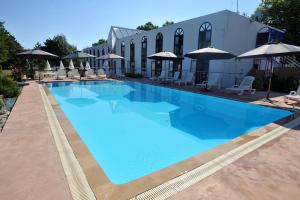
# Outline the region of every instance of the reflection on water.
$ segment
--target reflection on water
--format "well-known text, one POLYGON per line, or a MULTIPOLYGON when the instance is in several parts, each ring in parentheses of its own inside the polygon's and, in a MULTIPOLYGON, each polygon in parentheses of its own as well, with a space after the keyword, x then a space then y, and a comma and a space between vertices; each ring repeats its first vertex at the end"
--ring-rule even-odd
POLYGON ((101 166, 111 181, 116 184, 123 184, 178 162, 222 144, 238 136, 281 118, 290 114, 289 112, 228 100, 198 94, 133 82, 127 81, 84 81, 75 83, 54 83, 47 86, 72 124, 97 161, 101 166))

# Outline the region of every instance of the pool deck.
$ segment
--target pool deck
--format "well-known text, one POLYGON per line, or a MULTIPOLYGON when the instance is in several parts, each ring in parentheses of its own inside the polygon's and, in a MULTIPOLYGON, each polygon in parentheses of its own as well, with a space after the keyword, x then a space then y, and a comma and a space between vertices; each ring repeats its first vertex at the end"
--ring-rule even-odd
MULTIPOLYGON (((51 132, 37 83, 31 81, 28 86, 25 86, 0 136, 0 184, 0 199, 72 199, 69 188, 51 132)), ((187 189, 173 196, 171 199, 299 199, 300 193, 300 126, 280 137, 276 139, 217 172, 187 189)), ((240 97, 236 96, 229 96, 244 101, 267 104, 258 100, 263 96, 263 93, 259 93, 255 96, 244 96, 240 97)), ((275 93, 279 107, 285 106, 281 99, 280 95, 275 93)), ((211 93, 218 96, 222 95, 211 93)))
POLYGON ((5 200, 28 200, 39 199, 48 200, 61 199, 65 200, 72 199, 68 184, 65 175, 60 159, 50 128, 47 117, 38 87, 38 83, 30 82, 29 86, 25 86, 15 105, 3 130, 0 134, 0 199, 5 200))

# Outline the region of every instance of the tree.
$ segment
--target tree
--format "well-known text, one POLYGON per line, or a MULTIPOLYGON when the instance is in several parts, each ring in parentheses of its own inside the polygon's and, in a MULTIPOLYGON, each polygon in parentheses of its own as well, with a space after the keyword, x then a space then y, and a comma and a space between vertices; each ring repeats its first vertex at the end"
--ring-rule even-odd
POLYGON ((19 44, 15 37, 12 35, 5 29, 4 22, 0 22, 0 65, 4 67, 4 68, 8 68, 9 66, 18 64, 21 61, 17 58, 16 54, 22 51, 23 51, 23 47, 19 44))
POLYGON ((174 24, 174 22, 172 21, 167 21, 161 26, 164 27, 174 24))
POLYGON ((151 30, 156 29, 160 26, 155 25, 151 22, 148 22, 143 25, 138 26, 137 29, 140 30, 148 31, 151 30))
POLYGON ((92 44, 92 46, 95 46, 107 43, 107 40, 102 38, 98 40, 98 42, 92 44))
MULTIPOLYGON (((261 18, 261 22, 274 27, 281 29, 286 30, 285 37, 285 42, 296 45, 300 45, 300 20, 299 22, 300 16, 300 0, 263 0, 259 6, 256 11, 257 12, 262 14, 261 18)), ((252 19, 256 19, 254 15, 252 15, 252 19)))
MULTIPOLYGON (((63 57, 77 50, 76 46, 69 44, 65 36, 63 35, 57 35, 52 38, 48 38, 40 48, 45 51, 59 56, 59 57, 63 57)), ((38 42, 37 45, 35 46, 38 46, 38 42)))

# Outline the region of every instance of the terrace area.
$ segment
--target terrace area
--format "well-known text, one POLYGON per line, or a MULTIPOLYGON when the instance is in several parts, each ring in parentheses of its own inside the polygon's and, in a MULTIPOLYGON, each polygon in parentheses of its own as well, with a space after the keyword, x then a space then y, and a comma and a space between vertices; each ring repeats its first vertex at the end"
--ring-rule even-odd
MULTIPOLYGON (((43 199, 73 199, 68 183, 51 131, 37 82, 31 81, 22 91, 0 136, 0 159, 4 161, 0 163, 0 196, 4 199, 38 199, 43 196, 43 199)), ((170 199, 284 199, 296 199, 300 194, 299 176, 300 172, 300 154, 297 147, 300 145, 300 126, 295 127, 282 136, 277 138, 257 149, 190 187, 170 197, 170 199)), ((219 96, 242 101, 293 110, 292 105, 287 105, 283 99, 282 94, 278 93, 272 93, 274 102, 273 104, 268 103, 261 100, 265 97, 265 92, 258 92, 254 95, 245 95, 241 96, 233 95, 221 92, 203 92, 209 95, 219 96)), ((179 89, 187 90, 195 92, 199 92, 195 87, 189 86, 170 86, 179 89)), ((296 105, 295 110, 295 116, 298 117, 298 108, 296 105)), ((146 82, 146 80, 140 80, 146 82)))

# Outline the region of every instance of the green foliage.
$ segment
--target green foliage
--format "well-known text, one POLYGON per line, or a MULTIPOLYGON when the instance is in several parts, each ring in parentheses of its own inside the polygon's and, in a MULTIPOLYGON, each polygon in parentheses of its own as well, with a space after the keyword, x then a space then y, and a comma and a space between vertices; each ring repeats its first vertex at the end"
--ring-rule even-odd
MULTIPOLYGON (((300 1, 298 0, 263 0, 262 2, 257 9, 257 11, 262 13, 262 17, 261 22, 271 26, 273 26, 280 29, 286 30, 285 38, 285 42, 290 44, 299 45, 300 45, 300 25, 299 27, 300 21, 299 22, 300 16, 300 1)), ((254 18, 253 14, 251 18, 254 18)))
POLYGON ((167 21, 161 26, 164 27, 174 24, 174 22, 172 21, 167 21))
POLYGON ((17 82, 12 79, 12 78, 5 74, 1 73, 0 76, 0 95, 2 95, 6 98, 17 97, 20 91, 17 85, 17 82))
POLYGON ((159 28, 159 26, 155 25, 151 22, 148 22, 143 25, 138 26, 137 28, 138 30, 142 30, 147 31, 159 28))
POLYGON ((255 77, 255 80, 253 84, 253 88, 255 88, 257 90, 264 90, 264 83, 263 72, 258 70, 257 69, 253 67, 248 73, 248 74, 246 75, 255 77))
POLYGON ((76 46, 69 44, 65 36, 63 35, 57 35, 52 38, 53 39, 49 38, 44 42, 44 45, 40 45, 38 42, 36 45, 36 47, 40 47, 40 49, 45 51, 59 56, 59 57, 63 57, 77 50, 76 46))
POLYGON ((279 75, 274 74, 272 78, 272 83, 271 88, 274 92, 275 91, 287 93, 293 90, 297 90, 297 88, 299 84, 299 80, 298 78, 294 76, 286 77, 282 77, 279 75))
POLYGON ((0 22, 0 65, 1 65, 5 68, 7 68, 12 65, 16 65, 20 63, 20 61, 17 57, 16 54, 22 51, 23 51, 23 47, 19 44, 13 35, 12 35, 5 29, 4 22, 0 22))
POLYGON ((125 73, 126 78, 127 77, 134 78, 142 78, 142 75, 141 74, 129 73, 125 73))
POLYGON ((95 46, 107 43, 107 40, 102 38, 98 40, 98 42, 92 44, 92 46, 95 46))

